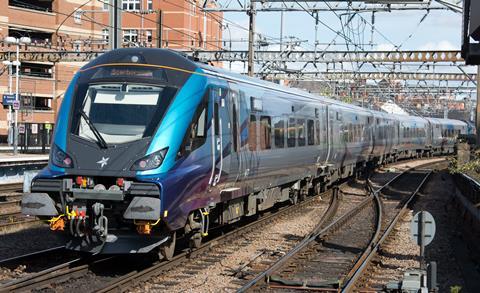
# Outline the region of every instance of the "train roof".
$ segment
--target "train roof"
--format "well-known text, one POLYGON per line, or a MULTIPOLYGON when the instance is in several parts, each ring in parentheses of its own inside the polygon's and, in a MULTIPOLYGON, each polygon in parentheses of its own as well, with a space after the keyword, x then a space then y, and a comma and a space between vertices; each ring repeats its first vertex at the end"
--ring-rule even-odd
MULTIPOLYGON (((428 117, 391 114, 368 109, 346 103, 323 96, 315 95, 302 90, 280 85, 267 81, 228 71, 224 69, 207 65, 203 63, 195 61, 183 53, 167 49, 149 48, 123 48, 110 51, 103 54, 86 64, 80 69, 83 71, 100 66, 104 64, 133 64, 150 66, 154 65, 167 69, 169 68, 179 70, 183 76, 179 78, 173 77, 169 80, 178 85, 187 77, 185 75, 194 74, 199 69, 208 75, 262 87, 287 94, 293 94, 308 101, 315 101, 348 109, 352 111, 368 113, 386 118, 395 117, 400 120, 413 119, 423 120, 428 117)), ((455 125, 466 125, 465 122, 451 119, 429 118, 430 119, 438 119, 438 123, 449 123, 455 125)))

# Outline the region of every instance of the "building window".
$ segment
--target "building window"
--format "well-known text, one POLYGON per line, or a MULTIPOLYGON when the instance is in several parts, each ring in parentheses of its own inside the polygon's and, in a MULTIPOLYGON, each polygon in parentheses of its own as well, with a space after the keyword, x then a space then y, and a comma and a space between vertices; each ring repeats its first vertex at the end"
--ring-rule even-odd
POLYGON ((78 24, 81 24, 82 22, 82 16, 83 12, 80 8, 79 10, 75 11, 74 16, 74 22, 78 24))
POLYGON ((103 28, 105 29, 102 29, 102 40, 105 42, 103 43, 108 43, 109 39, 109 30, 107 28, 103 28))
POLYGON ((195 1, 192 1, 191 3, 191 7, 192 15, 195 16, 196 14, 196 5, 195 1))
POLYGON ((130 11, 136 11, 140 10, 140 0, 122 0, 122 6, 123 10, 130 11))
POLYGON ((76 52, 80 52, 81 50, 81 41, 77 40, 78 41, 74 41, 73 46, 73 50, 76 52))
POLYGON ((152 43, 153 39, 152 30, 146 30, 145 34, 146 38, 146 42, 148 43, 152 43))
POLYGON ((129 43, 137 43, 138 41, 138 34, 137 30, 133 29, 128 29, 130 30, 124 30, 123 33, 123 41, 129 43))
POLYGON ((53 4, 53 0, 37 1, 39 0, 9 0, 8 3, 9 6, 13 6, 18 7, 34 10, 41 11, 52 12, 53 4))
POLYGON ((52 78, 53 66, 53 65, 23 62, 20 68, 20 74, 23 76, 41 77, 44 78, 52 78))
POLYGON ((153 0, 147 0, 147 9, 149 10, 153 10, 153 0))
POLYGON ((101 0, 103 3, 103 10, 105 11, 109 10, 109 4, 110 0, 101 0))

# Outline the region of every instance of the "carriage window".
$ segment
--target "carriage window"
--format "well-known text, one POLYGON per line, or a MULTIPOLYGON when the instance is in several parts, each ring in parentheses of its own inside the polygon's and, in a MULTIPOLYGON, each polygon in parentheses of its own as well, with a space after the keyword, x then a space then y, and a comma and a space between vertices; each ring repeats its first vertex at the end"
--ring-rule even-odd
POLYGON ((308 145, 313 145, 314 143, 314 121, 312 120, 308 120, 307 123, 307 140, 308 145))
POLYGON ((278 118, 273 121, 277 120, 278 121, 274 122, 274 131, 275 147, 278 148, 283 148, 284 146, 284 140, 285 134, 284 136, 285 131, 284 128, 285 124, 283 119, 278 119, 278 118))
POLYGON ((271 147, 271 118, 267 116, 261 116, 260 121, 260 148, 263 150, 272 148, 271 147))
POLYGON ((249 149, 250 151, 254 151, 256 150, 257 140, 257 135, 256 120, 256 116, 254 115, 250 115, 249 132, 248 139, 249 149))
POLYGON ((296 135, 296 125, 295 120, 294 118, 290 118, 288 122, 287 129, 288 127, 287 136, 287 146, 290 147, 295 147, 296 135))
POLYGON ((204 144, 206 140, 207 130, 206 126, 207 124, 207 99, 206 98, 199 106, 196 112, 193 117, 189 128, 188 129, 181 147, 178 153, 178 158, 188 154, 204 144))
POLYGON ((320 122, 319 120, 315 120, 315 143, 316 145, 320 145, 320 140, 321 142, 320 135, 321 135, 320 128, 320 122))
POLYGON ((305 146, 305 120, 303 119, 299 119, 297 120, 298 138, 298 145, 301 146, 305 146))

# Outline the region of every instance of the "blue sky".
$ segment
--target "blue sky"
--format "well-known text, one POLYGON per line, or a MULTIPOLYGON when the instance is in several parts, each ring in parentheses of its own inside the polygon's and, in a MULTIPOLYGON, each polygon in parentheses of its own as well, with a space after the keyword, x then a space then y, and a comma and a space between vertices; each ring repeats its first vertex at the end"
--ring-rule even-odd
MULTIPOLYGON (((405 50, 430 49, 459 49, 461 38, 461 14, 450 11, 433 11, 429 13, 420 25, 419 20, 425 15, 426 11, 406 11, 380 12, 375 14, 375 28, 388 38, 381 37, 380 32, 374 31, 373 41, 376 45, 373 49, 389 49, 393 47, 392 43, 397 45, 403 42, 410 34, 414 33, 412 37, 405 42, 401 48, 405 50)), ((309 40, 310 44, 314 44, 314 19, 305 12, 289 12, 284 14, 284 36, 295 36, 301 39, 309 40)), ((277 38, 280 36, 280 13, 268 12, 258 12, 256 28, 258 32, 277 38)), ((323 12, 319 14, 319 19, 335 30, 341 30, 339 19, 332 12, 323 12)), ((225 13, 225 18, 248 28, 248 16, 244 13, 225 13)), ((331 41, 335 34, 319 23, 318 38, 319 42, 327 43, 331 41)), ((232 39, 246 38, 248 33, 244 30, 232 28, 232 39)), ((367 42, 371 39, 371 26, 366 23, 364 37, 367 42)), ((371 23, 371 13, 362 13, 363 18, 371 23)), ((361 18, 357 16, 354 21, 355 24, 361 18)), ((228 32, 223 37, 229 39, 228 32)), ((341 38, 336 39, 341 42, 341 38)), ((307 49, 312 47, 307 45, 307 49)))

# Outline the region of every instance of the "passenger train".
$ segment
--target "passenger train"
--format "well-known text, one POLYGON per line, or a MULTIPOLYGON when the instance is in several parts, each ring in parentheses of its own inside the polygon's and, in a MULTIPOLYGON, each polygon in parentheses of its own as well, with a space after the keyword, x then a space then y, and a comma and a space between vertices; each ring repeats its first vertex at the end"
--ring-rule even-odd
POLYGON ((67 248, 95 253, 141 253, 154 252, 167 259, 172 257, 178 236, 188 241, 192 247, 198 247, 210 229, 235 222, 243 218, 253 216, 282 202, 294 204, 308 195, 320 192, 337 180, 357 174, 367 166, 392 162, 402 158, 411 158, 453 153, 456 136, 467 133, 467 124, 461 121, 396 115, 373 111, 272 83, 229 72, 200 63, 173 51, 161 49, 132 48, 110 51, 93 60, 78 71, 66 91, 57 120, 48 166, 31 181, 31 192, 23 195, 21 212, 48 220, 51 229, 66 235, 67 248))

